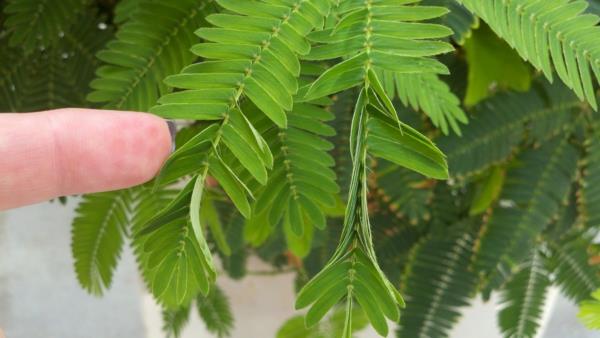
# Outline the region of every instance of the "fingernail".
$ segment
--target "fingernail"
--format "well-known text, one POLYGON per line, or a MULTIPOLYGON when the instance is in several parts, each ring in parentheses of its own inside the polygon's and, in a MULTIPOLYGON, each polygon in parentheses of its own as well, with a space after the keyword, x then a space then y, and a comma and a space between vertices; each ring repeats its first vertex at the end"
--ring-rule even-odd
POLYGON ((168 126, 171 137, 172 142, 171 153, 175 151, 176 147, 176 141, 177 127, 175 122, 168 120, 166 122, 168 126))

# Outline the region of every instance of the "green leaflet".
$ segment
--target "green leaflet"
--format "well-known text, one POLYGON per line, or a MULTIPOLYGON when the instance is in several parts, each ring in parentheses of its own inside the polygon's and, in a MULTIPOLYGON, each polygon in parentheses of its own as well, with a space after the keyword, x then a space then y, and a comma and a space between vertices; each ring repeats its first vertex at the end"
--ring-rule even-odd
MULTIPOLYGON (((138 7, 131 5, 135 9, 121 27, 115 39, 108 43, 105 49, 96 54, 105 64, 97 70, 97 78, 89 84, 93 90, 87 97, 88 101, 102 103, 108 108, 139 111, 146 111, 153 106, 161 95, 166 94, 169 90, 160 82, 166 77, 176 73, 194 60, 194 54, 187 52, 191 45, 194 29, 205 22, 203 17, 215 9, 212 0, 199 3, 192 0, 183 0, 168 2, 151 0, 138 7)), ((184 114, 180 111, 165 115, 176 117, 184 114)))
POLYGON ((554 283, 560 287, 563 294, 575 302, 579 302, 585 299, 595 290, 600 286, 600 279, 598 276, 598 267, 589 264, 590 256, 588 252, 590 245, 590 239, 585 237, 581 238, 567 238, 555 242, 550 242, 551 254, 549 264, 551 271, 555 274, 554 283))
POLYGON ((464 101, 466 106, 471 106, 476 104, 490 95, 490 89, 495 88, 511 89, 524 92, 529 90, 531 83, 531 78, 530 69, 527 65, 507 43, 498 38, 490 28, 486 25, 482 25, 479 29, 473 31, 472 35, 464 44, 467 62, 469 66, 469 70, 467 92, 464 101))
POLYGON ((599 170, 600 166, 600 144, 598 124, 595 124, 590 131, 586 140, 586 152, 587 156, 585 160, 585 168, 583 172, 583 178, 581 182, 580 211, 585 221, 587 226, 597 228, 600 224, 600 214, 596 206, 599 204, 597 202, 600 197, 600 191, 597 184, 600 174, 599 170))
POLYGON ((492 166, 504 162, 524 139, 526 131, 529 142, 543 141, 561 133, 563 129, 572 125, 574 112, 578 111, 580 105, 576 97, 570 93, 563 85, 559 84, 550 85, 542 81, 540 92, 532 91, 525 93, 502 93, 484 101, 474 108, 474 113, 469 125, 463 128, 463 137, 453 135, 445 136, 437 140, 440 148, 447 156, 451 175, 461 177, 477 173, 492 166))
POLYGON ((376 156, 380 157, 430 177, 438 179, 444 179, 448 177, 447 166, 445 161, 445 157, 439 149, 425 137, 413 129, 405 125, 400 129, 375 118, 369 121, 367 127, 369 131, 368 138, 368 143, 369 151, 376 156))
POLYGON ((447 135, 451 128, 454 133, 460 136, 462 131, 458 123, 467 124, 469 120, 460 105, 460 101, 450 90, 449 86, 435 74, 406 74, 383 71, 381 75, 386 91, 391 98, 398 96, 405 106, 410 106, 416 110, 422 110, 431 120, 436 127, 440 128, 443 133, 447 135))
POLYGON ((454 33, 452 39, 457 43, 461 45, 464 44, 465 40, 470 36, 473 28, 477 28, 479 24, 478 18, 471 13, 463 6, 458 3, 454 0, 425 0, 421 3, 425 5, 444 6, 449 9, 449 13, 438 19, 439 23, 451 28, 454 33))
POLYGON ((210 174, 213 177, 221 184, 221 186, 229 196, 238 209, 245 217, 249 217, 251 212, 249 203, 246 196, 250 192, 243 182, 235 174, 223 161, 221 158, 211 157, 208 166, 210 174))
MULTIPOLYGON (((191 90, 213 89, 217 88, 233 90, 234 95, 220 98, 203 98, 199 95, 196 104, 209 104, 215 115, 221 116, 236 105, 242 96, 249 98, 261 111, 280 127, 285 127, 287 123, 286 111, 292 108, 292 98, 298 88, 296 77, 299 71, 298 54, 307 54, 310 46, 304 37, 317 26, 322 25, 322 17, 330 11, 328 1, 323 5, 316 5, 317 1, 301 1, 297 8, 291 3, 280 3, 268 1, 256 1, 250 6, 233 1, 217 1, 223 7, 235 14, 218 14, 206 18, 217 27, 201 28, 195 33, 207 42, 193 47, 192 51, 198 55, 210 59, 184 69, 183 73, 167 78, 166 82, 171 86, 191 90)), ((170 116, 179 110, 178 118, 204 120, 208 115, 199 114, 193 107, 181 107, 191 103, 184 98, 174 103, 168 103, 162 108, 155 108, 159 112, 170 116)), ((258 179, 265 179, 263 174, 258 179)))
POLYGON ((234 325, 234 321, 228 296, 218 287, 214 287, 208 295, 204 296, 198 296, 197 301, 197 309, 209 332, 213 333, 219 338, 229 337, 234 325))
POLYGON ((153 294, 165 307, 170 308, 178 307, 187 303, 200 292, 206 294, 216 277, 216 273, 209 248, 204 238, 203 231, 199 222, 199 205, 198 186, 202 187, 201 177, 193 180, 174 198, 156 215, 149 214, 143 209, 137 212, 148 216, 141 216, 137 227, 136 240, 140 249, 138 258, 146 273, 146 279, 153 294), (197 217, 191 210, 196 210, 197 217))
POLYGON ((534 336, 539 326, 544 309, 546 292, 550 284, 548 273, 544 268, 540 253, 534 250, 531 256, 520 268, 520 269, 504 287, 502 291, 502 309, 499 313, 499 325, 504 335, 508 337, 530 337, 534 336))
MULTIPOLYGON (((95 77, 94 73, 100 62, 92 55, 101 48, 114 32, 110 27, 106 27, 105 20, 95 10, 86 9, 75 16, 67 29, 63 30, 63 35, 46 48, 41 50, 26 51, 18 46, 14 47, 3 46, 0 50, 0 111, 28 112, 68 107, 80 107, 87 106, 84 93, 89 83, 95 77)), ((0 38, 0 42, 7 46, 10 35, 5 34, 0 38)), ((33 3, 37 1, 26 1, 33 3)))
POLYGON ((129 232, 129 209, 132 202, 131 192, 127 189, 122 191, 96 194, 85 196, 76 211, 77 215, 72 224, 72 253, 75 260, 75 270, 79 283, 89 292, 96 295, 100 295, 111 286, 113 274, 123 246, 125 234, 129 232))
POLYGON ((78 16, 87 9, 90 3, 88 0, 67 0, 56 3, 48 1, 11 0, 4 8, 4 12, 7 16, 3 24, 11 31, 9 43, 10 47, 20 46, 28 53, 41 46, 48 48, 60 39, 60 33, 67 31, 77 22, 78 16))
MULTIPOLYGON (((322 229, 326 226, 325 208, 335 206, 336 196, 340 189, 335 181, 336 175, 330 168, 334 163, 327 151, 334 146, 323 137, 331 135, 333 129, 324 123, 334 118, 332 114, 317 105, 305 103, 296 103, 293 110, 289 114, 289 124, 287 129, 275 128, 265 134, 270 148, 274 150, 274 164, 267 183, 257 194, 253 216, 248 222, 248 226, 259 225, 268 233, 283 220, 286 238, 291 250, 300 257, 305 256, 309 250, 314 227, 322 229)), ((260 244, 267 238, 263 236, 246 239, 255 246, 260 244)), ((247 232, 256 236, 257 231, 247 232)))
POLYGON ((553 140, 538 149, 531 149, 521 154, 518 159, 520 164, 508 172, 509 177, 500 197, 500 206, 496 208, 482 230, 478 250, 476 264, 482 271, 492 271, 498 262, 504 257, 513 258, 517 252, 530 245, 537 235, 546 228, 569 192, 576 172, 576 166, 578 155, 576 150, 564 136, 553 140))
POLYGON ((223 225, 220 218, 214 201, 210 198, 205 197, 202 201, 200 208, 200 218, 209 225, 213 237, 219 249, 225 256, 229 256, 232 254, 232 250, 227 240, 226 235, 224 231, 223 225))
POLYGON ((163 325, 163 330, 167 335, 168 338, 179 338, 185 326, 189 320, 191 309, 192 308, 188 305, 175 309, 163 309, 162 313, 163 325))
POLYGON ((469 212, 472 215, 480 214, 484 212, 496 201, 502 190, 505 180, 505 171, 500 167, 492 167, 481 181, 472 202, 469 212))
POLYGON ((540 0, 517 0, 508 2, 501 0, 496 0, 484 2, 475 0, 458 0, 487 23, 494 30, 497 35, 505 40, 518 51, 522 58, 528 61, 544 73, 550 81, 553 77, 553 68, 564 83, 575 92, 581 100, 587 100, 593 107, 597 109, 596 98, 592 82, 593 76, 600 80, 600 51, 597 47, 600 39, 600 29, 597 25, 599 17, 592 14, 582 14, 589 3, 583 0, 579 0, 559 2, 540 0), (530 18, 538 18, 534 22, 530 18))
MULTIPOLYGON (((286 321, 277 332, 276 338, 312 337, 319 338, 333 338, 342 337, 346 318, 346 308, 340 305, 329 318, 326 322, 317 325, 309 328, 306 327, 303 316, 295 316, 286 321)), ((360 308, 354 307, 351 312, 352 324, 352 332, 357 332, 365 328, 368 324, 368 320, 363 312, 360 308)))
POLYGON ((426 238, 414 247, 412 251, 402 279, 403 291, 407 297, 407 306, 401 317, 398 335, 402 337, 447 337, 450 330, 457 321, 460 315, 460 307, 468 305, 471 294, 475 291, 477 283, 477 276, 469 268, 469 264, 472 258, 473 237, 467 232, 463 233, 455 232, 444 238, 426 238))
POLYGON ((589 329, 593 329, 597 330, 600 326, 600 292, 596 291, 591 295, 593 299, 584 301, 580 305, 580 312, 578 313, 578 317, 589 329))

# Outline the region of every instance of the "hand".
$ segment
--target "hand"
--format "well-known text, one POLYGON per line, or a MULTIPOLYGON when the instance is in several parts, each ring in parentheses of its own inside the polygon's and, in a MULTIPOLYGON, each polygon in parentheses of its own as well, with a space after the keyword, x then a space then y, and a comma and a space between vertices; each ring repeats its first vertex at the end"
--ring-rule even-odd
POLYGON ((161 118, 148 114, 142 113, 80 109, 62 109, 36 113, 0 114, 0 210, 26 205, 65 195, 114 190, 137 185, 150 180, 155 176, 171 151, 172 139, 169 126, 161 118))

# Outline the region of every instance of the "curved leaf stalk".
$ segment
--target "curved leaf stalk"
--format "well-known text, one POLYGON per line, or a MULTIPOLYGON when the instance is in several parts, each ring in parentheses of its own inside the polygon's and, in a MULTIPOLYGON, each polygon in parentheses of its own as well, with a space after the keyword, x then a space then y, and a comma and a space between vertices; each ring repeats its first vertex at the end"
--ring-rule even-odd
POLYGON ((366 130, 366 122, 368 113, 366 109, 368 102, 364 96, 368 87, 366 83, 357 103, 353 128, 355 140, 353 150, 353 170, 343 230, 339 245, 331 258, 322 271, 303 288, 298 297, 295 307, 303 308, 312 304, 306 316, 306 324, 313 327, 335 305, 342 299, 346 299, 347 307, 343 337, 351 337, 352 312, 353 302, 357 301, 365 311, 370 322, 379 334, 386 337, 388 329, 385 317, 396 322, 399 318, 399 307, 405 306, 402 297, 385 276, 379 267, 375 256, 369 219, 367 195, 368 191, 366 130))

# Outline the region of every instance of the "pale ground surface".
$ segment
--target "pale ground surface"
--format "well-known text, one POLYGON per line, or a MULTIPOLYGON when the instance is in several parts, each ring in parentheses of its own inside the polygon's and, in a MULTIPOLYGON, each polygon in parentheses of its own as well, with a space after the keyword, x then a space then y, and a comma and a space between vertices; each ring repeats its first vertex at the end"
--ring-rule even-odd
MULTIPOLYGON (((112 289, 102 298, 95 298, 82 291, 77 284, 72 267, 69 244, 70 238, 69 224, 73 214, 74 200, 72 199, 67 207, 46 203, 0 214, 0 326, 9 338, 163 338, 159 312, 151 297, 144 292, 131 254, 127 251, 118 268, 112 289)), ((219 283, 235 305, 233 314, 237 320, 232 338, 272 338, 277 329, 285 320, 293 315, 292 275, 281 275, 274 277, 253 276, 237 282, 221 276, 219 283)), ((587 331, 575 319, 576 307, 554 292, 550 296, 546 318, 550 318, 540 338, 600 338, 600 333, 587 331)), ((499 338, 494 311, 496 306, 494 302, 484 303, 476 300, 472 307, 465 310, 463 318, 453 331, 452 338, 499 338)), ((211 338, 195 315, 184 333, 184 338, 211 338)), ((377 338, 373 331, 364 331, 359 338, 377 338)), ((252 261, 252 269, 264 269, 260 262, 252 261)))

